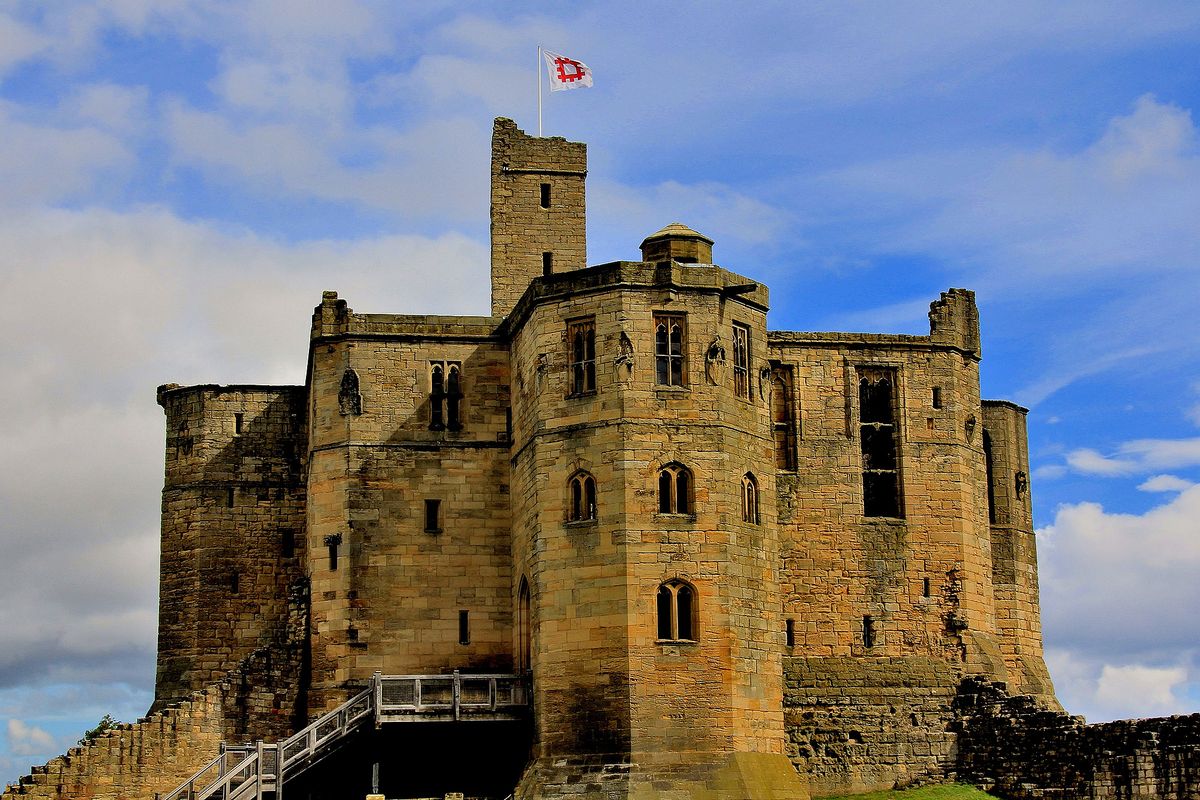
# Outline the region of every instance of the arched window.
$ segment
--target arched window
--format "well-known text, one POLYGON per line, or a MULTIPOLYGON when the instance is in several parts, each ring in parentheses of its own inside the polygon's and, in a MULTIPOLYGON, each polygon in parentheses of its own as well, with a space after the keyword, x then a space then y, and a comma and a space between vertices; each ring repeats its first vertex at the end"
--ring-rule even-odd
POLYGON ((673 463, 665 466, 660 470, 658 487, 659 499, 659 513, 668 514, 692 514, 692 483, 690 470, 678 463, 673 463))
POLYGON ((517 635, 518 635, 516 664, 518 672, 525 672, 531 669, 532 632, 531 623, 531 597, 528 581, 522 576, 518 594, 517 625, 517 635))
POLYGON ((596 484, 594 478, 585 471, 579 471, 573 475, 569 482, 569 494, 568 521, 575 521, 595 520, 597 516, 596 495, 596 484))
POLYGON ((431 366, 431 417, 430 430, 445 430, 443 406, 445 395, 445 371, 443 365, 439 363, 431 366))
POLYGON ((446 392, 447 404, 447 428, 452 431, 461 430, 460 409, 460 402, 462 397, 460 367, 456 364, 448 364, 447 369, 447 388, 446 392))
POLYGON ((696 640, 696 593, 691 585, 679 579, 672 579, 660 585, 657 594, 657 636, 658 640, 691 641, 696 640))
POLYGON ((751 473, 747 473, 742 479, 741 488, 742 521, 754 524, 759 524, 758 489, 757 481, 751 473))
POLYGON ((430 430, 439 431, 443 430, 458 431, 462 429, 461 411, 463 394, 462 387, 461 362, 436 361, 430 363, 430 430))
POLYGON ((771 400, 772 423, 776 457, 776 467, 781 470, 791 471, 796 469, 795 427, 793 418, 791 390, 792 382, 791 366, 777 366, 772 369, 771 400))
POLYGON ((987 487, 987 496, 989 523, 996 524, 997 520, 994 479, 994 467, 991 437, 985 429, 982 435, 982 443, 985 460, 985 471, 987 487))

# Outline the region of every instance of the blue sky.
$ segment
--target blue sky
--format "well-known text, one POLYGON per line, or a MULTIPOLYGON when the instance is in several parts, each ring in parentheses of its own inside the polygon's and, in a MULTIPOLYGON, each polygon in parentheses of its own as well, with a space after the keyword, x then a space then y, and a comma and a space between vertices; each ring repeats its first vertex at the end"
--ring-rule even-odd
POLYGON ((535 63, 538 43, 589 63, 596 87, 546 97, 546 132, 589 143, 589 261, 635 258, 642 237, 677 219, 713 237, 717 262, 771 286, 775 329, 925 332, 928 303, 950 285, 976 289, 983 319, 983 393, 1028 405, 1048 659, 1063 704, 1093 720, 1200 710, 1200 521, 1200 134, 1200 5, 1183 3, 492 4, 484 6, 430 3, 137 0, 39 3, 0 0, 0 272, 5 290, 0 406, 0 548, 0 780, 10 780, 62 750, 105 713, 135 720, 152 699, 163 422, 153 394, 158 383, 302 382, 310 308, 334 288, 358 311, 487 313, 487 136, 497 114, 536 130, 535 63))

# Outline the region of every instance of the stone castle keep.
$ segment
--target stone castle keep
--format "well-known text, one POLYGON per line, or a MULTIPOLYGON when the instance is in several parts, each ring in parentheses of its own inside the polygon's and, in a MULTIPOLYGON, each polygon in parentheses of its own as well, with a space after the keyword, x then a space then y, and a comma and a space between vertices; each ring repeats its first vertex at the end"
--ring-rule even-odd
MULTIPOLYGON (((492 134, 490 317, 359 314, 331 291, 314 311, 304 386, 161 386, 167 426, 156 700, 149 716, 38 770, 13 793, 46 797, 163 797, 219 753, 219 741, 299 742, 257 752, 258 789, 236 797, 362 797, 372 789, 371 763, 379 763, 386 797, 415 797, 450 791, 517 797, 804 798, 970 775, 995 784, 996 733, 971 740, 962 720, 1015 703, 1030 729, 1050 719, 1064 731, 1074 722, 1059 711, 1043 658, 1024 408, 979 397, 980 324, 972 292, 951 288, 931 304, 928 336, 770 331, 767 286, 713 264, 713 241, 675 222, 644 240, 640 260, 585 264, 585 145, 527 135, 500 118, 492 134), (336 727, 344 746, 324 756, 314 743, 336 727), (483 763, 493 783, 456 786, 483 763), (964 762, 967 741, 994 760, 964 762), (353 728, 368 703, 377 724, 353 728)), ((233 771, 239 757, 225 754, 218 771, 233 771)))

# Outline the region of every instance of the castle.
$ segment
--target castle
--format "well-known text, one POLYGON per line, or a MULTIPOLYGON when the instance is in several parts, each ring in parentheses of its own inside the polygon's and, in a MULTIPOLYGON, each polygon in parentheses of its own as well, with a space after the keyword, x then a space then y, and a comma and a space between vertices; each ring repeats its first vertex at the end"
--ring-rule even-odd
POLYGON ((491 708, 502 683, 519 712, 491 722, 460 718, 456 682, 453 719, 420 728, 456 753, 490 751, 512 778, 516 796, 791 798, 887 787, 946 775, 956 736, 945 722, 964 676, 1000 683, 1045 709, 1057 708, 1042 649, 1024 408, 979 397, 979 319, 972 292, 952 288, 931 304, 928 336, 770 331, 768 287, 713 264, 713 240, 676 222, 644 239, 639 260, 585 264, 585 144, 525 135, 509 120, 497 118, 491 143, 491 316, 357 314, 332 291, 314 312, 304 386, 161 386, 157 394, 167 422, 156 699, 152 716, 189 720, 154 741, 174 754, 172 783, 201 765, 205 742, 284 738, 386 676, 490 675, 491 708))

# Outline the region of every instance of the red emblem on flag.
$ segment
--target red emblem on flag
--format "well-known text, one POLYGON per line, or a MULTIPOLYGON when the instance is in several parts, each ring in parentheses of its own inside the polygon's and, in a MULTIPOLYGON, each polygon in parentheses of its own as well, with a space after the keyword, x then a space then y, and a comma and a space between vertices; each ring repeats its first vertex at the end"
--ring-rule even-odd
POLYGON ((544 51, 549 77, 551 91, 593 86, 591 68, 577 60, 548 51, 544 51))

